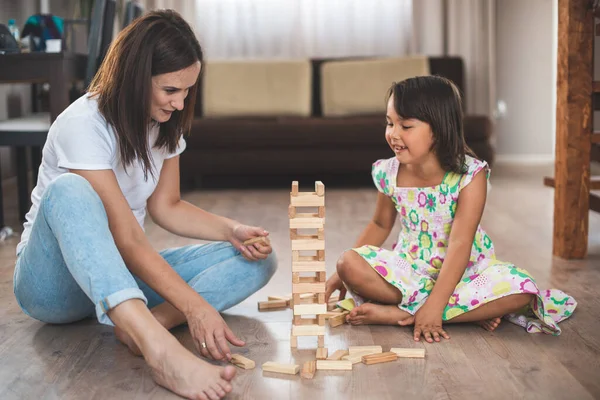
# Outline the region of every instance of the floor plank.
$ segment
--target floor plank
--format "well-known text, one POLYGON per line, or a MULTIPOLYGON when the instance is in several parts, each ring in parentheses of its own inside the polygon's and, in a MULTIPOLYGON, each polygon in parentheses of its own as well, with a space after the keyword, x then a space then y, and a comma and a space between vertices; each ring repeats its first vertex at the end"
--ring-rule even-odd
MULTIPOLYGON (((576 297, 579 305, 573 317, 560 325, 564 333, 558 337, 527 333, 521 328, 504 321, 495 333, 490 333, 472 325, 453 325, 446 327, 453 339, 442 344, 413 343, 410 328, 376 326, 366 327, 342 326, 328 330, 326 345, 330 353, 354 345, 381 344, 385 350, 391 347, 420 347, 426 349, 426 359, 401 359, 395 362, 369 366, 356 364, 352 372, 318 371, 313 380, 302 380, 299 376, 284 376, 263 372, 259 366, 268 361, 300 364, 314 357, 316 338, 299 338, 299 350, 289 350, 292 311, 257 312, 256 302, 270 295, 285 295, 291 292, 290 246, 287 212, 289 188, 248 191, 225 190, 192 192, 185 195, 185 199, 212 212, 268 228, 280 263, 279 271, 265 288, 223 315, 234 332, 247 341, 246 347, 236 350, 254 360, 257 366, 254 370, 239 370, 230 398, 248 399, 267 398, 299 399, 397 399, 399 395, 427 399, 500 399, 513 398, 542 399, 600 399, 600 382, 597 378, 600 370, 600 326, 600 215, 590 213, 589 258, 579 261, 566 261, 551 257, 553 189, 542 186, 542 176, 552 174, 552 167, 521 167, 503 166, 492 171, 492 186, 483 220, 484 226, 494 241, 498 258, 512 262, 530 271, 542 287, 556 287, 576 297)), ((0 399, 40 398, 45 399, 173 399, 178 397, 154 384, 142 359, 131 356, 125 347, 117 342, 111 328, 99 325, 91 319, 67 326, 46 325, 28 318, 19 309, 11 291, 17 237, 0 244, 0 399)), ((328 274, 333 273, 337 257, 350 246, 372 215, 376 194, 372 189, 326 189, 326 261, 328 274)), ((175 237, 149 222, 147 232, 156 249, 190 244, 196 241, 175 237)), ((187 348, 193 348, 190 336, 184 326, 172 331, 187 348)), ((15 227, 16 204, 7 201, 7 222, 15 227)), ((392 246, 397 227, 385 246, 392 246)), ((309 187, 312 182, 299 182, 309 187)))

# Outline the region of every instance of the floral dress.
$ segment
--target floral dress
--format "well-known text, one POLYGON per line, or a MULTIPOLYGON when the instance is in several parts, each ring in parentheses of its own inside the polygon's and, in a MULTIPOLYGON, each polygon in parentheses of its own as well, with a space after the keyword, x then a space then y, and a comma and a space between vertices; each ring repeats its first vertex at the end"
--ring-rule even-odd
MULTIPOLYGON (((469 184, 477 173, 484 170, 488 179, 490 172, 486 162, 467 156, 465 174, 448 172, 440 185, 422 188, 396 187, 396 178, 400 162, 395 158, 377 161, 373 164, 372 175, 377 189, 394 201, 402 228, 393 249, 389 250, 369 245, 354 249, 361 256, 385 279, 402 293, 402 301, 399 308, 413 315, 425 303, 433 288, 445 258, 452 224, 455 214, 460 191, 469 184)), ((557 323, 571 316, 577 304, 576 300, 558 289, 540 290, 529 273, 510 263, 497 260, 491 239, 479 225, 475 235, 468 266, 443 312, 442 320, 449 320, 487 303, 512 294, 529 293, 536 295, 530 305, 520 313, 505 316, 508 320, 524 327, 529 332, 543 332, 559 336, 561 331, 557 323)), ((358 305, 364 302, 359 296, 349 291, 358 305)))

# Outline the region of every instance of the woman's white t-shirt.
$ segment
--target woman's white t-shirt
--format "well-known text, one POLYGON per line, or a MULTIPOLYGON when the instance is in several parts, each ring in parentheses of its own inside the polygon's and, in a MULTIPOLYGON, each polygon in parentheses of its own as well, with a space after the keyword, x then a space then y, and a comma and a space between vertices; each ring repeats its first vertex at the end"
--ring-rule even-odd
POLYGON ((145 181, 142 166, 136 161, 125 169, 120 161, 117 141, 114 131, 99 111, 96 99, 86 94, 71 104, 64 112, 60 114, 50 128, 43 150, 42 162, 38 174, 37 184, 32 193, 32 205, 30 211, 27 213, 21 240, 17 247, 17 255, 24 248, 28 240, 41 198, 47 186, 56 178, 72 169, 91 170, 113 170, 123 194, 142 229, 146 213, 147 200, 154 191, 164 160, 181 154, 186 146, 185 139, 181 138, 174 153, 168 153, 166 149, 158 149, 153 146, 159 132, 158 125, 151 127, 148 133, 149 147, 151 151, 151 161, 155 178, 150 173, 145 181))

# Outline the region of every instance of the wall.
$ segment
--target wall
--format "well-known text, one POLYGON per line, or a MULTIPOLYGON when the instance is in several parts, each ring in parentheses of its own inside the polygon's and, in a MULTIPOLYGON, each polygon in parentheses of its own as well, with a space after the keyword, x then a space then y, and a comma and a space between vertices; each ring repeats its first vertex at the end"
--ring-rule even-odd
MULTIPOLYGON (((10 18, 15 19, 20 30, 22 30, 26 18, 37 12, 37 2, 30 0, 2 0, 0 3, 0 23, 7 25, 10 18)), ((31 103, 30 86, 26 84, 2 84, 0 87, 0 120, 8 119, 8 107, 9 97, 20 103, 22 112, 29 112, 31 103)), ((1 179, 15 175, 14 162, 13 151, 9 148, 2 147, 0 150, 0 167, 2 171, 1 179)))
POLYGON ((501 0, 496 2, 496 21, 497 99, 506 102, 506 114, 496 121, 497 152, 500 160, 532 162, 552 162, 554 155, 555 120, 555 104, 556 36, 557 0, 501 0))

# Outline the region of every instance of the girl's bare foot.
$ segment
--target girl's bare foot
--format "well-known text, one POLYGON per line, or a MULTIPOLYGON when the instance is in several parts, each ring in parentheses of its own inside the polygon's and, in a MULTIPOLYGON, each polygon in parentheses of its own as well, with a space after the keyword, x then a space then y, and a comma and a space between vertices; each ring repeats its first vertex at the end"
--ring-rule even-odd
POLYGON ((350 312, 346 318, 347 322, 353 325, 366 325, 370 324, 389 325, 397 325, 398 321, 406 318, 410 316, 410 314, 399 309, 397 305, 385 305, 370 303, 365 303, 360 306, 356 307, 350 312))
POLYGON ((499 325, 501 321, 501 318, 497 317, 498 318, 494 318, 487 320, 479 321, 475 323, 479 325, 485 329, 491 332, 495 330, 499 325))
POLYGON ((227 395, 232 389, 231 382, 236 373, 235 367, 229 366, 224 368, 211 365, 195 356, 181 345, 168 331, 160 340, 154 341, 152 345, 148 346, 144 356, 152 371, 152 375, 156 383, 186 398, 206 400, 218 400, 227 395))
POLYGON ((121 329, 117 327, 115 327, 114 331, 117 339, 128 347, 132 354, 136 356, 142 356, 142 353, 131 337, 124 331, 121 329))

